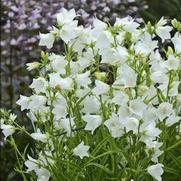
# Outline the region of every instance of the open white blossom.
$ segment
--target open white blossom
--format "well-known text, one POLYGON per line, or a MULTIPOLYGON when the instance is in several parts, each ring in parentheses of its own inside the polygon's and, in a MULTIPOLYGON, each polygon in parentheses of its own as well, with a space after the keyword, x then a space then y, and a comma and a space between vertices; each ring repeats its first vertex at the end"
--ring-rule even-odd
POLYGON ((147 168, 148 173, 158 181, 162 181, 161 175, 163 174, 163 165, 159 163, 158 164, 150 166, 147 168))
POLYGON ((41 46, 45 46, 49 49, 51 49, 53 46, 53 44, 55 40, 55 36, 52 34, 51 33, 43 34, 40 33, 40 40, 39 45, 41 46))
POLYGON ((78 146, 77 144, 77 148, 76 146, 73 150, 74 155, 79 156, 82 160, 86 155, 88 158, 89 154, 88 151, 90 147, 90 146, 84 144, 83 140, 78 146))

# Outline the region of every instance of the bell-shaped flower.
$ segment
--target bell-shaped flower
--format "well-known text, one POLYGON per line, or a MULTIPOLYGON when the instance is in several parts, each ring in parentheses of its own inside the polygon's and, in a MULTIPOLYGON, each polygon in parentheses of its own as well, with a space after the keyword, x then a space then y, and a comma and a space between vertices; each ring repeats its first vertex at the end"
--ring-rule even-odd
POLYGON ((21 111, 22 111, 29 108, 29 106, 30 98, 22 95, 20 95, 20 99, 16 102, 20 107, 21 105, 21 111))
POLYGON ((131 87, 135 87, 136 85, 137 75, 133 69, 128 66, 128 65, 125 64, 119 68, 117 72, 118 74, 118 76, 115 82, 114 81, 114 85, 120 85, 120 84, 125 86, 125 88, 131 87))
POLYGON ((174 37, 171 39, 174 45, 174 48, 176 52, 180 53, 181 51, 181 35, 178 31, 177 33, 175 33, 174 37))
POLYGON ((178 58, 174 57, 173 55, 169 55, 168 60, 164 62, 164 66, 169 70, 178 70, 179 66, 180 66, 180 62, 178 58))
POLYGON ((90 73, 90 71, 88 71, 82 74, 77 74, 75 78, 76 82, 78 86, 79 87, 84 86, 82 87, 87 87, 90 83, 91 85, 91 81, 89 77, 90 73))
POLYGON ((95 85, 97 86, 92 89, 92 93, 97 96, 104 94, 107 94, 109 90, 109 85, 99 80, 95 80, 95 85))
POLYGON ((133 131, 133 133, 136 133, 134 134, 138 133, 139 121, 139 120, 133 117, 129 117, 127 118, 122 120, 122 123, 126 129, 126 132, 133 131))
POLYGON ((12 135, 15 131, 15 127, 11 125, 3 124, 1 124, 1 126, 2 132, 5 137, 4 139, 6 140, 8 136, 12 135))
POLYGON ((141 131, 142 135, 140 139, 140 140, 146 144, 149 142, 150 142, 156 139, 157 136, 158 138, 159 134, 160 136, 161 130, 157 128, 156 127, 155 121, 151 120, 147 122, 143 122, 145 123, 141 124, 140 129, 140 133, 141 131))
POLYGON ((75 10, 73 9, 69 10, 69 11, 64 8, 62 8, 60 13, 57 14, 57 21, 58 25, 62 26, 63 25, 71 23, 76 16, 75 10))
POLYGON ((82 160, 86 155, 88 158, 89 154, 88 151, 90 147, 90 146, 84 144, 83 140, 78 146, 73 149, 73 151, 74 155, 79 156, 82 160))
POLYGON ((129 101, 129 97, 126 93, 122 92, 114 92, 114 96, 112 100, 112 103, 114 103, 121 106, 125 106, 128 102, 129 101))
POLYGON ((129 108, 131 113, 138 115, 140 117, 142 117, 143 113, 146 109, 147 107, 145 103, 139 98, 136 99, 132 100, 131 100, 129 104, 129 108))
MULTIPOLYGON (((180 86, 180 81, 173 81, 171 84, 171 88, 169 89, 168 96, 173 97, 178 95, 179 94, 178 90, 179 84, 180 86)), ((167 86, 167 88, 168 88, 168 87, 167 86)))
POLYGON ((54 71, 60 74, 65 74, 66 70, 65 71, 65 66, 66 66, 68 62, 66 61, 64 56, 58 55, 57 55, 53 53, 54 54, 52 54, 49 56, 50 64, 54 71))
POLYGON ((164 83, 168 82, 168 77, 166 73, 166 72, 158 70, 158 71, 152 73, 150 77, 153 82, 156 83, 164 83))
POLYGON ((40 141, 46 143, 48 138, 46 134, 41 133, 40 129, 37 129, 37 132, 33 133, 31 133, 31 137, 35 140, 40 141))
POLYGON ((28 168, 27 171, 28 172, 38 169, 38 161, 37 160, 32 158, 31 156, 27 155, 28 159, 29 160, 24 161, 26 162, 24 163, 27 168, 28 168))
POLYGON ((72 129, 75 125, 74 119, 72 118, 62 118, 60 122, 61 127, 67 132, 67 136, 71 136, 72 130, 72 129))
POLYGON ((162 175, 164 171, 163 172, 163 168, 164 166, 162 164, 158 163, 159 164, 149 166, 147 169, 148 173, 154 178, 158 181, 162 181, 161 175, 162 175))
POLYGON ((50 172, 46 169, 42 167, 42 168, 35 169, 35 172, 37 176, 38 176, 37 181, 49 181, 50 176, 51 176, 50 172))
POLYGON ((53 46, 54 40, 55 42, 55 37, 52 33, 42 34, 40 32, 40 40, 39 45, 41 46, 45 46, 49 49, 51 49, 53 46))
POLYGON ((59 74, 60 73, 52 73, 50 74, 49 75, 49 79, 50 77, 49 83, 52 88, 54 88, 59 87, 61 91, 62 90, 71 90, 73 87, 73 82, 72 78, 69 77, 65 78, 61 78, 59 74))
POLYGON ((121 137, 124 133, 124 128, 119 119, 119 116, 117 114, 113 113, 109 119, 104 122, 104 124, 108 129, 113 138, 121 137))
POLYGON ((36 79, 33 79, 33 81, 31 85, 30 84, 30 88, 34 89, 37 94, 41 93, 45 93, 48 86, 48 82, 42 77, 40 77, 36 79))
POLYGON ((165 124, 169 127, 178 122, 181 120, 181 117, 180 116, 176 116, 173 114, 169 116, 166 120, 165 124))
POLYGON ((95 129, 99 127, 101 125, 102 121, 102 119, 100 115, 93 115, 87 114, 83 116, 82 119, 87 123, 85 127, 85 130, 91 131, 92 135, 94 133, 95 129))
POLYGON ((172 104, 171 104, 168 102, 164 102, 160 104, 156 112, 157 117, 162 121, 164 119, 168 116, 172 114, 173 113, 173 109, 172 104))
POLYGON ((98 113, 100 108, 100 103, 96 97, 94 96, 87 96, 83 101, 83 107, 82 112, 86 113, 95 114, 93 113, 98 113))
POLYGON ((136 54, 140 53, 146 55, 150 53, 156 48, 157 48, 157 43, 159 43, 155 40, 152 40, 152 38, 150 34, 146 32, 140 40, 141 41, 138 41, 135 45, 135 50, 136 54))
POLYGON ((162 40, 163 43, 166 39, 170 39, 171 37, 170 31, 173 29, 171 26, 163 26, 168 22, 162 17, 156 25, 156 33, 162 40))

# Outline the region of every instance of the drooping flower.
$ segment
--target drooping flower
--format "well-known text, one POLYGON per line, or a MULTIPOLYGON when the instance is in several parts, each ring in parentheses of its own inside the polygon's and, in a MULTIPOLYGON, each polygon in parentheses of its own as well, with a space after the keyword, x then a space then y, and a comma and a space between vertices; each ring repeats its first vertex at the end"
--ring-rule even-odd
POLYGON ((86 124, 85 129, 86 130, 87 130, 91 131, 92 135, 94 133, 95 129, 99 127, 101 124, 102 120, 101 116, 97 115, 93 115, 87 114, 83 116, 83 120, 88 123, 86 124))
POLYGON ((39 141, 46 143, 48 138, 46 134, 41 133, 40 129, 37 129, 37 132, 33 133, 31 133, 31 137, 36 140, 39 141))
POLYGON ((40 33, 40 40, 39 45, 41 46, 45 46, 49 49, 51 49, 53 46, 53 44, 55 40, 55 36, 52 34, 51 33, 43 34, 40 33))
POLYGON ((164 166, 162 164, 158 163, 159 164, 149 166, 147 169, 148 173, 158 181, 162 181, 161 175, 162 175, 164 171, 163 172, 163 168, 164 166))

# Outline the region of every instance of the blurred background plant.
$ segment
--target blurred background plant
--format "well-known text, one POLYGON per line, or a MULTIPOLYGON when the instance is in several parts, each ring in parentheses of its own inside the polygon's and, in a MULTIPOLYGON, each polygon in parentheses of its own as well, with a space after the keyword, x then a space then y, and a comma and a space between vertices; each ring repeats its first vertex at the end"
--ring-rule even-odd
MULTIPOLYGON (((39 32, 46 33, 56 21, 56 13, 58 13, 62 7, 69 9, 74 8, 81 16, 80 23, 86 25, 91 24, 94 16, 104 21, 114 22, 116 17, 123 17, 129 15, 140 21, 140 17, 147 21, 155 22, 163 16, 170 18, 175 18, 181 21, 181 4, 180 0, 112 0, 38 0, 40 1, 32 0, 27 1, 25 0, 3 0, 1 3, 1 74, 1 108, 10 109, 18 113, 18 110, 15 102, 18 98, 20 94, 29 94, 28 86, 31 81, 32 75, 26 70, 25 65, 26 63, 38 60, 40 55, 40 48, 38 45, 38 38, 39 32), (47 30, 47 25, 49 26, 47 30)), ((15 156, 10 147, 2 141, 2 136, 1 139, 0 145, 1 153, 1 180, 5 181, 8 180, 21 180, 12 168, 14 168, 15 156)), ((17 139, 20 145, 22 145, 22 150, 27 145, 23 143, 25 139, 20 134, 17 139)), ((61 45, 57 45, 56 49, 60 51, 61 49, 61 45)))

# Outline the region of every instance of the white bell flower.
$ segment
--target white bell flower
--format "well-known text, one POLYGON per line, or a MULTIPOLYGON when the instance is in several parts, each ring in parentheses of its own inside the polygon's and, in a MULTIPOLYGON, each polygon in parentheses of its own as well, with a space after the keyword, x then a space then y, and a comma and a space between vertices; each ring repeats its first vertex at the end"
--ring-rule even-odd
POLYGON ((89 96, 84 99, 82 105, 83 103, 83 107, 82 112, 87 113, 91 113, 89 114, 94 113, 98 113, 100 108, 100 103, 96 97, 94 96, 89 96))
POLYGON ((124 128, 122 124, 119 119, 118 115, 117 115, 113 113, 110 118, 111 119, 106 120, 104 123, 105 125, 108 129, 113 138, 121 137, 124 133, 124 128))
POLYGON ((127 132, 132 131, 134 132, 132 133, 136 133, 134 134, 138 133, 139 121, 139 120, 133 117, 129 117, 127 118, 123 120, 122 119, 122 123, 126 129, 127 132))
POLYGON ((95 80, 95 85, 97 86, 92 89, 92 93, 97 96, 101 95, 102 94, 107 94, 109 90, 109 85, 99 80, 95 80))
POLYGON ((69 11, 64 8, 62 8, 60 13, 57 14, 57 22, 60 26, 71 23, 76 16, 76 13, 74 9, 69 10, 69 11))
POLYGON ((78 86, 81 87, 79 86, 87 87, 90 83, 91 85, 91 81, 89 77, 90 75, 90 71, 88 71, 82 74, 77 74, 75 79, 78 86))
POLYGON ((162 175, 164 171, 163 172, 163 168, 164 166, 162 164, 158 163, 159 164, 149 166, 147 169, 148 173, 158 181, 162 181, 161 175, 162 175))
POLYGON ((49 171, 47 169, 43 168, 39 168, 34 170, 37 176, 38 176, 37 181, 49 181, 50 176, 51 176, 49 171))
POLYGON ((125 88, 131 87, 135 87, 136 85, 137 75, 133 69, 128 66, 128 65, 125 64, 122 66, 117 70, 118 76, 115 82, 114 81, 114 85, 121 84, 122 84, 126 87, 125 88))
POLYGON ((61 78, 59 74, 60 73, 52 73, 50 74, 49 75, 49 79, 50 77, 49 83, 51 87, 56 88, 57 86, 61 89, 59 90, 71 90, 73 87, 73 82, 72 78, 69 77, 65 78, 61 78))
POLYGON ((20 107, 21 105, 21 111, 22 111, 29 108, 29 106, 30 98, 22 95, 20 95, 20 99, 16 102, 20 107))
POLYGON ((27 171, 28 172, 38 169, 38 161, 37 160, 32 158, 31 156, 27 155, 28 159, 29 160, 24 161, 26 162, 24 163, 27 168, 28 168, 27 171))
POLYGON ((163 26, 168 22, 162 17, 156 25, 156 33, 162 40, 163 43, 166 39, 170 39, 171 37, 170 31, 173 29, 171 26, 163 26))
POLYGON ((87 114, 83 116, 82 119, 87 123, 85 127, 85 130, 91 131, 92 135, 94 133, 95 129, 99 127, 101 125, 102 121, 102 120, 101 116, 97 115, 93 115, 87 114))
POLYGON ((181 117, 180 116, 176 116, 174 114, 170 115, 166 120, 166 123, 165 124, 169 127, 178 122, 181 120, 181 117))
POLYGON ((40 141, 46 143, 48 138, 46 134, 41 133, 40 129, 37 129, 37 132, 33 133, 31 133, 31 137, 35 140, 40 141))
POLYGON ((164 62, 164 66, 169 70, 177 70, 179 67, 180 63, 179 59, 173 56, 174 55, 169 55, 168 60, 164 62))
POLYGON ((129 97, 126 93, 122 92, 114 92, 114 96, 112 100, 112 103, 114 103, 121 106, 125 106, 128 102, 129 101, 129 97))
POLYGON ((65 66, 66 66, 68 62, 66 61, 64 56, 58 55, 57 55, 53 53, 54 54, 52 54, 49 56, 50 64, 54 71, 61 74, 65 74, 66 70, 65 72, 65 66))
POLYGON ((137 116, 142 117, 143 113, 146 109, 147 107, 145 103, 139 98, 132 100, 130 102, 129 108, 131 113, 132 112, 134 114, 139 115, 137 116))
POLYGON ((33 79, 33 81, 31 85, 30 86, 31 89, 34 89, 37 94, 42 93, 46 93, 46 90, 48 86, 48 82, 42 77, 40 77, 36 79, 33 79))
POLYGON ((73 150, 74 155, 79 156, 82 160, 86 155, 88 158, 89 154, 88 151, 90 147, 90 146, 84 144, 83 140, 78 146, 77 144, 77 148, 76 146, 73 150))
POLYGON ((171 87, 168 93, 168 96, 173 97, 178 95, 179 94, 178 89, 180 82, 181 81, 173 81, 171 85, 171 87))
POLYGON ((166 73, 167 72, 161 71, 155 71, 157 72, 153 72, 150 77, 151 79, 154 83, 167 83, 168 81, 168 77, 166 73))
POLYGON ((157 48, 157 43, 159 43, 155 40, 152 40, 152 38, 150 34, 146 32, 140 40, 141 41, 138 41, 135 45, 135 50, 136 54, 140 53, 146 55, 152 52, 153 52, 154 49, 157 48))
POLYGON ((4 134, 5 138, 4 139, 6 140, 8 136, 12 135, 15 131, 15 127, 11 125, 1 124, 2 133, 4 134))
POLYGON ((158 108, 156 113, 158 118, 162 121, 164 119, 168 116, 172 114, 173 113, 173 109, 172 104, 171 104, 168 102, 164 102, 160 104, 158 108))
POLYGON ((180 51, 181 53, 181 35, 178 31, 177 33, 175 33, 174 37, 171 39, 174 45, 175 51, 179 53, 180 51))
POLYGON ((45 46, 49 49, 51 49, 53 46, 54 40, 55 42, 55 37, 52 33, 42 34, 40 32, 40 40, 39 45, 41 46, 45 46))
POLYGON ((60 120, 60 124, 63 129, 67 132, 67 136, 71 136, 72 129, 75 125, 74 119, 72 118, 63 118, 60 120))

